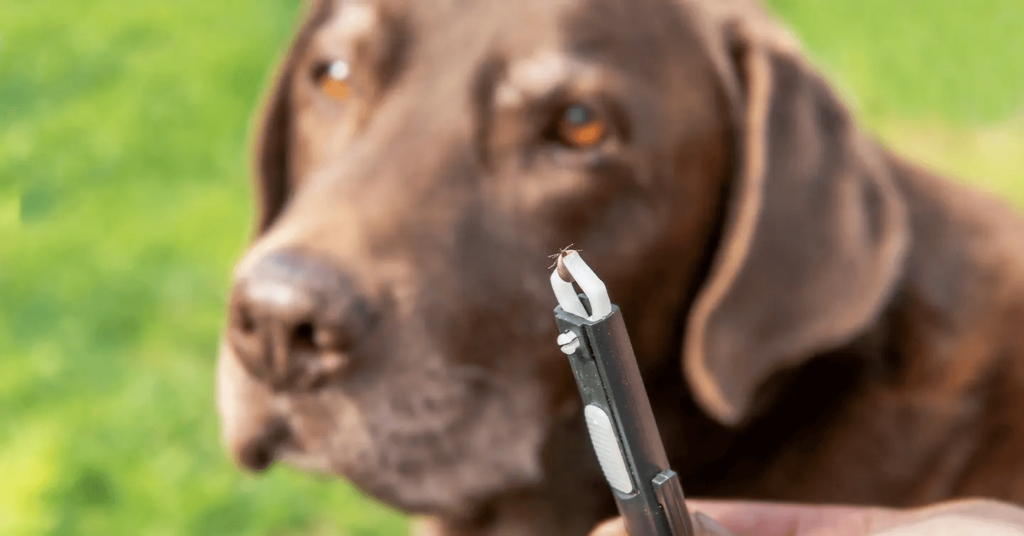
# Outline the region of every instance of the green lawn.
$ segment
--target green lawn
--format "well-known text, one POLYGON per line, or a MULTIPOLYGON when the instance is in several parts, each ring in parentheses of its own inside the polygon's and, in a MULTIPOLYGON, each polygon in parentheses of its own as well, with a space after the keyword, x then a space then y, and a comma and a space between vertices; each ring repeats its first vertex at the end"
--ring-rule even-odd
MULTIPOLYGON (((213 402, 213 364, 230 269, 245 245, 251 216, 246 145, 250 115, 270 68, 286 42, 297 12, 298 0, 135 0, 0 0, 0 535, 182 535, 389 535, 402 533, 405 520, 340 483, 319 481, 281 468, 260 479, 238 473, 220 450, 213 402)), ((1017 0, 773 0, 772 4, 792 23, 812 53, 877 134, 923 162, 1024 203, 1024 31, 1024 4, 1017 0)))

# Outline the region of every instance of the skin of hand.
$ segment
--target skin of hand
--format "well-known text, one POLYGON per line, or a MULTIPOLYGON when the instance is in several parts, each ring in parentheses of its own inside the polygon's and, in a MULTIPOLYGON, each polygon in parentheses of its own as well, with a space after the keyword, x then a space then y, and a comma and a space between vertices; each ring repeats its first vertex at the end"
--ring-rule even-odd
MULTIPOLYGON (((950 535, 1024 536, 1024 508, 996 501, 980 499, 969 499, 941 503, 932 506, 903 510, 869 507, 800 505, 794 504, 726 501, 687 500, 693 521, 696 536, 945 536, 950 535)), ((589 536, 629 536, 624 528, 621 518, 616 518, 600 524, 589 536)))

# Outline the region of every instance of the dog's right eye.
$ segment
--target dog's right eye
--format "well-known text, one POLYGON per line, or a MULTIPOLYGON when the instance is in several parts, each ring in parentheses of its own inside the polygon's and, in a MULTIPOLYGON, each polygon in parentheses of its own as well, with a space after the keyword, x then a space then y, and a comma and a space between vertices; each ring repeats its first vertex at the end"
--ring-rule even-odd
POLYGON ((348 63, 342 60, 335 60, 335 61, 319 65, 314 72, 314 79, 324 93, 333 99, 338 100, 344 100, 348 98, 351 92, 351 88, 349 80, 351 73, 351 69, 348 63))

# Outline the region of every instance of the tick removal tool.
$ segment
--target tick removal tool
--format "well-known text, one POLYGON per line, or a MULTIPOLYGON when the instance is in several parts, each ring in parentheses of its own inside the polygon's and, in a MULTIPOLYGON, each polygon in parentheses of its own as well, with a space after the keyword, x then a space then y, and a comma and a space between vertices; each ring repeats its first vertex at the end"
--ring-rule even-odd
POLYGON ((575 250, 565 249, 559 253, 550 281, 558 302, 554 314, 559 332, 557 344, 568 357, 584 406, 584 415, 592 445, 630 536, 694 536, 679 477, 670 468, 619 307, 611 302, 604 284, 575 250), (583 292, 578 294, 574 282, 583 292))

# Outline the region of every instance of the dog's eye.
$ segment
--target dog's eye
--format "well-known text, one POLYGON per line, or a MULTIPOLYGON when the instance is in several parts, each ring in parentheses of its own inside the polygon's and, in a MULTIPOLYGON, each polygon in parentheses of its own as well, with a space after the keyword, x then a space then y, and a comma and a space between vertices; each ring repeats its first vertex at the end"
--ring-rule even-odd
POLYGON ((324 93, 335 100, 342 100, 347 99, 351 91, 349 80, 351 72, 350 65, 346 62, 341 60, 337 60, 318 68, 316 75, 317 81, 324 93))
POLYGON ((607 124, 590 108, 581 104, 574 104, 565 108, 558 122, 557 133, 562 142, 570 146, 578 148, 585 148, 594 146, 604 138, 607 130, 607 124))

